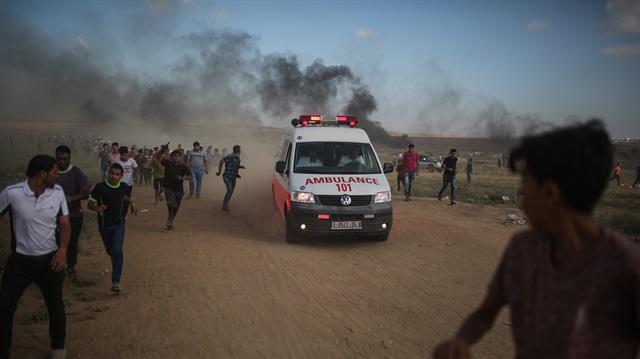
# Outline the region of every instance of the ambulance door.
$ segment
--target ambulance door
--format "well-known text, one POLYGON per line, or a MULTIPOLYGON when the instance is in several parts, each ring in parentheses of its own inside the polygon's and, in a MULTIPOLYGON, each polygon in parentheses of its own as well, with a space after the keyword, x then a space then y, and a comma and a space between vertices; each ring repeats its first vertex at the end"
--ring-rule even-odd
POLYGON ((286 139, 282 139, 278 152, 276 155, 276 166, 279 161, 284 161, 285 165, 283 173, 274 172, 274 178, 272 188, 274 199, 274 203, 278 212, 284 219, 285 205, 289 206, 291 189, 290 188, 290 175, 292 170, 291 161, 292 144, 286 139))

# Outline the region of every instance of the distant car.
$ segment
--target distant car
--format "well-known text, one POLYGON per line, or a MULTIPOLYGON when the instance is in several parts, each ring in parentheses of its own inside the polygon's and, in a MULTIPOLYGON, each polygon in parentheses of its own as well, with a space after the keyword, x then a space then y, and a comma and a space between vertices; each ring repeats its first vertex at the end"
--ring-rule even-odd
POLYGON ((427 154, 423 155, 419 155, 419 161, 420 169, 426 169, 431 172, 437 171, 439 172, 443 170, 441 167, 442 163, 442 162, 435 157, 431 155, 427 154))

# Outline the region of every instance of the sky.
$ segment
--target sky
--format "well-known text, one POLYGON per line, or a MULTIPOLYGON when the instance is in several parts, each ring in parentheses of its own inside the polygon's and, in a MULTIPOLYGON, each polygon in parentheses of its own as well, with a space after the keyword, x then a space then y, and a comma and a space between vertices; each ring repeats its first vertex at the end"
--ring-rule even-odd
POLYGON ((603 120, 613 138, 640 138, 640 1, 533 1, 529 0, 497 1, 418 1, 300 0, 296 1, 92 0, 4 0, 0 2, 0 119, 46 119, 114 123, 141 122, 156 126, 178 126, 184 124, 254 124, 283 127, 300 114, 355 114, 370 126, 396 132, 462 136, 514 137, 595 117, 603 120))

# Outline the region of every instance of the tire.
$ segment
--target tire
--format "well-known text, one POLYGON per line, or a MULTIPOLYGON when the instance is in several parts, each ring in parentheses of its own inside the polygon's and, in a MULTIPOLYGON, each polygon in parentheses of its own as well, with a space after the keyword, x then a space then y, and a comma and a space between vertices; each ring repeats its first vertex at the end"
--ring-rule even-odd
MULTIPOLYGON (((286 223, 286 235, 285 239, 287 243, 298 243, 300 236, 296 233, 293 231, 289 214, 285 213, 286 223)), ((285 206, 285 212, 286 210, 286 204, 285 206)))
POLYGON ((427 169, 428 169, 429 172, 434 172, 435 170, 435 165, 431 164, 429 164, 427 169))
POLYGON ((384 241, 388 240, 390 236, 390 232, 386 232, 386 233, 374 236, 373 239, 375 241, 384 241))

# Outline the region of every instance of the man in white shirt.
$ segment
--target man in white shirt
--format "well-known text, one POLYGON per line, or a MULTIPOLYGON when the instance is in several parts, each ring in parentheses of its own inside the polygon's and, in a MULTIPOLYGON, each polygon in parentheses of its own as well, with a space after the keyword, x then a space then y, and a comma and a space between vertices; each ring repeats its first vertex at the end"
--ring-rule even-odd
POLYGON ((297 167, 319 167, 323 166, 323 164, 321 160, 317 157, 318 153, 318 149, 316 147, 312 147, 309 151, 309 156, 306 156, 302 157, 298 160, 297 167))
POLYGON ((364 164, 364 160, 362 156, 360 155, 359 154, 359 148, 356 146, 352 146, 348 155, 344 155, 340 160, 338 164, 338 167, 342 167, 350 163, 360 164, 364 164))
MULTIPOLYGON (((126 146, 121 146, 119 149, 120 157, 113 162, 120 164, 123 168, 123 173, 122 177, 119 181, 128 185, 129 187, 127 194, 128 198, 132 198, 132 192, 133 184, 137 182, 140 171, 139 167, 134 159, 128 156, 129 150, 126 146)), ((126 217, 129 207, 128 202, 125 202, 123 207, 123 217, 126 217)))
POLYGON ((0 194, 0 219, 9 211, 11 223, 11 253, 7 261, 0 283, 0 357, 9 358, 12 338, 13 320, 18 303, 25 289, 33 282, 39 287, 48 310, 52 358, 64 358, 66 354, 64 347, 66 335, 66 318, 63 297, 63 271, 67 264, 66 255, 71 229, 66 198, 62 187, 56 184, 58 169, 55 159, 51 156, 37 155, 30 160, 27 169, 28 180, 7 187, 0 194), (58 236, 55 229, 59 230, 58 236))

